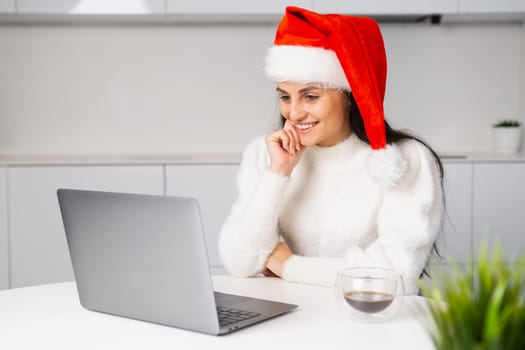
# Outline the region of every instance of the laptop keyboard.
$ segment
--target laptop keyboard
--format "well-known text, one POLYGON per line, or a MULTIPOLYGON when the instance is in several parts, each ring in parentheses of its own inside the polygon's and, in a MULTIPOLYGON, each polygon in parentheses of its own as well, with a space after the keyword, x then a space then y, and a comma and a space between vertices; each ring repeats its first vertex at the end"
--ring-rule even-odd
POLYGON ((260 313, 250 312, 231 308, 221 307, 217 307, 217 311, 219 318, 220 327, 224 326, 241 321, 255 317, 260 315, 260 313))

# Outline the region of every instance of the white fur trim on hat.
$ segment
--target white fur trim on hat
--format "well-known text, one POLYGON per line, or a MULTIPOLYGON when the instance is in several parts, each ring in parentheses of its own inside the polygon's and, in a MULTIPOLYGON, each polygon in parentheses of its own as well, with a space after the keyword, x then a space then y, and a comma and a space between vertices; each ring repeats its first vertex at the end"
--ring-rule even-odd
POLYGON ((368 169, 371 176, 384 188, 389 188, 398 184, 405 174, 407 169, 407 163, 397 145, 393 144, 388 144, 385 148, 372 151, 368 158, 368 169))
POLYGON ((345 75, 342 67, 334 51, 316 47, 311 47, 288 45, 277 45, 270 48, 266 57, 266 62, 265 71, 267 76, 275 82, 290 81, 303 83, 312 82, 316 82, 324 84, 331 88, 342 88, 350 91, 350 87, 345 75))

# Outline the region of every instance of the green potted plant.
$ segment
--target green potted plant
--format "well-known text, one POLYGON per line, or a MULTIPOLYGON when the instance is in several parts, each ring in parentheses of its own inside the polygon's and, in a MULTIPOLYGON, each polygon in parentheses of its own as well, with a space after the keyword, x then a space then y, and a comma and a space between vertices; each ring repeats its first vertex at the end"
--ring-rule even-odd
POLYGON ((439 276, 439 283, 434 282, 431 286, 420 284, 423 295, 432 299, 425 310, 428 322, 427 327, 437 350, 453 350, 457 349, 472 350, 516 350, 525 349, 525 253, 515 264, 509 265, 504 261, 499 244, 496 245, 489 260, 487 244, 483 244, 480 250, 478 263, 472 264, 465 274, 457 270, 451 274, 439 276))
POLYGON ((518 152, 520 148, 522 132, 521 127, 521 122, 517 120, 507 119, 503 119, 493 125, 493 132, 494 148, 496 152, 501 153, 514 153, 518 152))

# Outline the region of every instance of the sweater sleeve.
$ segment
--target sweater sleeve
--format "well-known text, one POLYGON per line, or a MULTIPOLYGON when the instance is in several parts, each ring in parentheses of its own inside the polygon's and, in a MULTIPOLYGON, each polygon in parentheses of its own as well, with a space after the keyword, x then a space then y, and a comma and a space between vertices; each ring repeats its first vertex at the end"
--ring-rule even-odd
POLYGON ((397 184, 383 189, 382 202, 377 214, 377 239, 367 246, 352 246, 347 249, 344 257, 333 258, 292 256, 285 264, 283 278, 290 281, 329 286, 334 285, 338 271, 346 267, 369 266, 391 268, 402 274, 405 284, 405 293, 411 294, 417 293, 417 281, 428 259, 433 244, 441 228, 443 208, 442 189, 437 165, 429 149, 416 141, 411 140, 400 144, 399 148, 407 164, 406 172, 397 184))
POLYGON ((263 137, 253 141, 244 152, 237 181, 239 195, 221 229, 219 240, 219 254, 225 268, 234 276, 243 277, 253 276, 261 271, 268 256, 273 250, 280 239, 277 226, 279 211, 279 205, 289 178, 282 176, 268 170, 268 156, 263 137))

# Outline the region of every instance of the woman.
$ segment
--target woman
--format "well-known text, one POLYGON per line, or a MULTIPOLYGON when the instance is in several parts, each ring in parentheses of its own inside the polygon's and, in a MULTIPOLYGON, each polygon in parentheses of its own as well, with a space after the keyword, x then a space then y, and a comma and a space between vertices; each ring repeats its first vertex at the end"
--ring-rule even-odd
POLYGON ((234 275, 247 277, 262 273, 294 282, 333 286, 338 270, 354 266, 372 266, 392 268, 403 275, 407 294, 417 293, 417 281, 424 268, 441 227, 443 209, 442 186, 442 166, 436 154, 422 142, 404 133, 394 130, 384 121, 383 102, 386 83, 386 57, 381 34, 376 22, 368 18, 337 15, 323 15, 295 7, 288 7, 266 59, 266 74, 276 82, 283 128, 253 141, 245 150, 238 179, 239 196, 221 230, 219 249, 224 266, 234 275))

